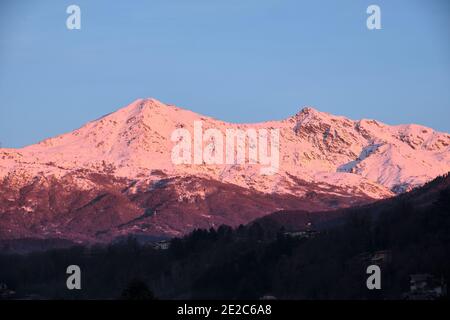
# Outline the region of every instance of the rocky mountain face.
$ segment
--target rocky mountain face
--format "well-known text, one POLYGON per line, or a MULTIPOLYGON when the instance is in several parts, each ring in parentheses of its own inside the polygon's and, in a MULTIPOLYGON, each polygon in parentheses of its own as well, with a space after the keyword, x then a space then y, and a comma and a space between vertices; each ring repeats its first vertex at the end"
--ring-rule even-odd
MULTIPOLYGON (((251 124, 234 124, 221 121, 151 99, 140 99, 121 109, 89 123, 76 130, 21 149, 0 149, 0 239, 37 238, 63 238, 79 241, 109 241, 119 236, 132 233, 153 236, 178 236, 197 228, 215 227, 221 224, 236 225, 248 222, 272 212, 286 210, 323 211, 352 206, 390 197, 421 185, 437 176, 450 171, 450 135, 417 125, 389 126, 373 120, 355 121, 321 112, 308 107, 286 120, 251 124), (266 175, 260 174, 260 164, 240 163, 209 164, 203 163, 174 164, 172 157, 174 131, 181 128, 194 133, 194 122, 201 122, 203 132, 214 128, 225 135, 228 129, 253 130, 279 130, 279 166, 274 174, 266 175)), ((221 145, 214 139, 203 140, 203 147, 217 149, 221 145)))

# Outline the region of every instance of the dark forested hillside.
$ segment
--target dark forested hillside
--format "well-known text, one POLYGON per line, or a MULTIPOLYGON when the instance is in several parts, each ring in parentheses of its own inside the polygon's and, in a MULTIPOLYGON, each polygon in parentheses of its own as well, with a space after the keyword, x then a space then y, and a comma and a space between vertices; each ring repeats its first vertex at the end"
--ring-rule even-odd
POLYGON ((429 274, 448 283, 450 276, 450 179, 447 175, 405 195, 368 206, 340 211, 335 218, 338 222, 329 227, 316 230, 305 218, 294 228, 295 215, 291 212, 288 220, 267 219, 233 229, 224 225, 216 230, 197 230, 184 237, 171 240, 170 249, 158 250, 148 244, 140 244, 133 238, 104 247, 75 247, 21 255, 0 253, 0 280, 16 291, 19 298, 29 296, 49 298, 133 298, 134 288, 150 289, 142 296, 162 299, 191 298, 217 299, 222 298, 238 299, 242 298, 257 299, 267 294, 282 299, 401 299, 409 289, 410 274, 429 274), (368 290, 366 286, 366 267, 373 263, 377 252, 389 253, 389 259, 379 262, 382 273, 382 290, 368 290), (72 264, 78 264, 82 271, 82 290, 66 290, 66 267, 72 264))

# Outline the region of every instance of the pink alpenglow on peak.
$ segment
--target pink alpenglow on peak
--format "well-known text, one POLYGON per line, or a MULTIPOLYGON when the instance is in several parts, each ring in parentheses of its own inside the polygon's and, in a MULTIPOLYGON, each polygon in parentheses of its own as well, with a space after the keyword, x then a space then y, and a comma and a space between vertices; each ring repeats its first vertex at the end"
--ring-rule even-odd
POLYGON ((107 241, 130 234, 171 237, 182 235, 196 228, 213 228, 223 224, 238 226, 279 210, 326 211, 358 205, 389 197, 421 185, 437 176, 450 171, 450 135, 417 125, 390 126, 373 120, 353 120, 318 111, 308 106, 285 120, 248 124, 228 123, 152 99, 139 99, 127 106, 88 123, 78 129, 20 149, 0 149, 0 239, 33 238, 65 238, 80 242, 107 241))
POLYGON ((450 135, 417 125, 390 126, 373 120, 362 120, 356 121, 322 112, 310 107, 305 107, 297 114, 284 120, 250 124, 227 123, 158 101, 152 98, 137 100, 125 107, 91 122, 76 130, 21 149, 0 149, 0 178, 20 176, 27 180, 39 175, 60 177, 78 170, 88 170, 94 172, 107 172, 116 176, 134 179, 148 179, 152 170, 159 170, 168 176, 192 175, 205 177, 268 193, 286 193, 296 195, 304 193, 298 186, 297 179, 331 186, 335 185, 376 198, 385 198, 421 185, 437 176, 450 171, 450 135), (218 161, 210 151, 219 149, 214 139, 203 139, 202 144, 194 140, 195 123, 201 123, 203 133, 214 130, 226 139, 227 130, 265 132, 279 132, 279 138, 272 143, 278 150, 269 161, 269 167, 277 166, 270 176, 256 174, 265 166, 251 158, 254 144, 245 150, 245 155, 238 149, 226 156, 226 142, 222 148, 224 161, 218 161), (172 157, 174 146, 173 133, 182 130, 191 133, 191 143, 201 148, 209 160, 199 165, 194 163, 194 153, 191 161, 174 164, 172 157))

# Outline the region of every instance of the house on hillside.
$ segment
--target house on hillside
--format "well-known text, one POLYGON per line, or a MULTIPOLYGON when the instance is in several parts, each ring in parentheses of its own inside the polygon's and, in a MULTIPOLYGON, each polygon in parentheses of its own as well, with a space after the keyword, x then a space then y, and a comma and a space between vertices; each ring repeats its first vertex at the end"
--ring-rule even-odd
POLYGON ((441 298, 447 296, 447 287, 446 283, 443 278, 438 278, 432 275, 428 274, 411 274, 410 277, 410 291, 404 294, 405 299, 412 300, 433 300, 441 298))
POLYGON ((15 291, 9 289, 7 285, 4 283, 0 283, 0 299, 8 299, 14 297, 15 293, 15 291))
POLYGON ((315 237, 319 232, 314 230, 302 230, 298 231, 289 231, 284 233, 285 236, 287 236, 300 239, 307 239, 315 237))
POLYGON ((351 258, 347 263, 351 265, 377 265, 380 267, 384 267, 391 263, 392 259, 392 250, 380 250, 373 252, 366 251, 368 252, 363 252, 351 258))
POLYGON ((381 265, 385 265, 390 263, 392 259, 392 254, 391 250, 382 250, 374 252, 370 259, 370 260, 372 264, 381 265))
POLYGON ((159 250, 165 250, 169 249, 170 245, 170 241, 168 240, 160 240, 162 241, 154 242, 152 245, 154 249, 159 250))

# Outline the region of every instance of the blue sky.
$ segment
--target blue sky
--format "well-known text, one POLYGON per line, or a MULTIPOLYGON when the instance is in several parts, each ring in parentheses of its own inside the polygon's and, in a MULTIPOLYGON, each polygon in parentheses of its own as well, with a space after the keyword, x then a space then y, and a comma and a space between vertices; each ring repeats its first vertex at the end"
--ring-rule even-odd
POLYGON ((21 147, 51 136, 73 130, 86 122, 117 109, 141 97, 151 97, 227 121, 238 122, 252 122, 284 118, 296 113, 302 105, 311 105, 320 110, 353 118, 374 118, 390 124, 417 123, 450 133, 450 1, 444 0, 328 0, 293 1, 275 0, 196 0, 102 1, 53 1, 1 1, 0 6, 0 141, 3 147, 21 147), (369 31, 366 27, 366 7, 375 3, 381 7, 382 30, 369 31), (75 3, 81 7, 81 30, 67 30, 66 25, 66 7, 75 3))

